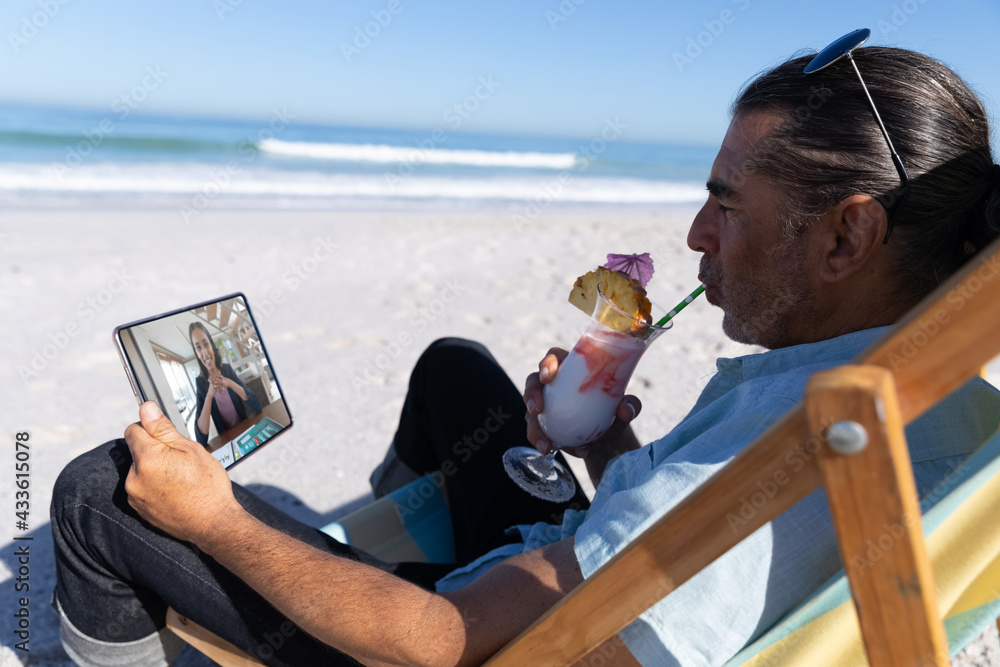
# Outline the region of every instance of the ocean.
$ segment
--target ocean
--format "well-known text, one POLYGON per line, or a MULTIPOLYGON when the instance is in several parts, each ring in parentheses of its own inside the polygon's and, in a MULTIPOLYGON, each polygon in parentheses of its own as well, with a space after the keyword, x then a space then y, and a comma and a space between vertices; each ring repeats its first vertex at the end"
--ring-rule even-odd
POLYGON ((141 114, 121 104, 105 110, 91 110, 0 105, 0 205, 85 205, 112 202, 139 205, 172 205, 191 215, 217 203, 235 206, 325 207, 391 205, 412 206, 421 202, 508 205, 513 209, 560 204, 685 204, 704 200, 704 182, 717 148, 629 142, 627 123, 609 117, 588 137, 573 139, 472 134, 455 131, 448 122, 425 130, 367 129, 303 123, 281 108, 259 121, 141 114))

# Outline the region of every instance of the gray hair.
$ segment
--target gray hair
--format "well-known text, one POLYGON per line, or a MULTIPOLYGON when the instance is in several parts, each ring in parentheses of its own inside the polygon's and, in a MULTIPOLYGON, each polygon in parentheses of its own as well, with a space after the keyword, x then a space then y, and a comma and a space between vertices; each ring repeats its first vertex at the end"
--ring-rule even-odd
MULTIPOLYGON (((1000 180, 990 148, 990 133, 987 116, 979 98, 957 74, 934 58, 898 48, 870 47, 856 50, 853 55, 911 180, 909 196, 895 215, 892 234, 893 266, 899 276, 900 296, 916 302, 933 289, 1000 233, 1000 180)), ((757 77, 746 86, 732 106, 733 115, 778 111, 788 118, 770 134, 744 168, 779 185, 786 195, 780 204, 787 233, 794 236, 807 226, 809 220, 854 194, 867 194, 887 206, 899 196, 900 180, 887 147, 851 65, 845 59, 809 76, 801 72, 812 56, 802 56, 785 62, 757 77)))

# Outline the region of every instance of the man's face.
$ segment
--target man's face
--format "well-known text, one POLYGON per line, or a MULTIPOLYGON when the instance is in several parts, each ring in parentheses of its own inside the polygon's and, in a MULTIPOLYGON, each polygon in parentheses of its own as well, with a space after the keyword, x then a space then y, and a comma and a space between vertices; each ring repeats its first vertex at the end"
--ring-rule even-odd
POLYGON ((724 310, 723 328, 728 337, 738 342, 760 345, 772 349, 809 341, 808 332, 815 322, 806 238, 787 238, 778 214, 778 190, 760 176, 746 172, 744 166, 761 140, 782 121, 779 115, 755 113, 733 119, 712 167, 708 183, 709 197, 692 223, 687 240, 690 248, 702 253, 699 278, 706 286, 706 299, 724 310))

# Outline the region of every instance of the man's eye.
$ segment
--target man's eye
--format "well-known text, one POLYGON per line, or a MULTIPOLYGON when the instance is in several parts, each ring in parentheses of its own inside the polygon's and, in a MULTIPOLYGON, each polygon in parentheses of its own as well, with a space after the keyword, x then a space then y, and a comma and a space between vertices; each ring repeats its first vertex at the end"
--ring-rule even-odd
POLYGON ((734 209, 731 208, 723 205, 724 204, 719 203, 718 206, 719 211, 723 213, 727 213, 734 210, 734 209))

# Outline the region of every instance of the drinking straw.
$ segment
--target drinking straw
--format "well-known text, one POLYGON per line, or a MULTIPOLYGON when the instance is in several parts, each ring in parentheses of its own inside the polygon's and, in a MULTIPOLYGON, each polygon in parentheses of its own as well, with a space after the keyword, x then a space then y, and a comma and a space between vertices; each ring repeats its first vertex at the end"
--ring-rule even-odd
POLYGON ((705 288, 705 284, 700 284, 696 289, 687 296, 660 320, 654 325, 657 327, 662 327, 696 298, 704 292, 705 288))

